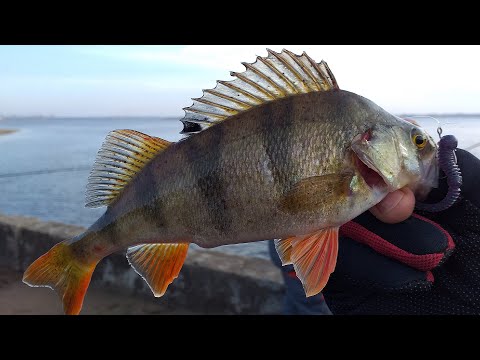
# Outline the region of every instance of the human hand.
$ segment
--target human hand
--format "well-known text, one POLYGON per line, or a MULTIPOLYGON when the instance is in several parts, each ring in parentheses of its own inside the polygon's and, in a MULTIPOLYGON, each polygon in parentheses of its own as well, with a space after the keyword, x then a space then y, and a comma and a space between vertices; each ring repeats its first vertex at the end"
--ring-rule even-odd
POLYGON ((388 194, 380 203, 370 209, 370 211, 376 218, 385 223, 392 224, 401 222, 407 219, 412 215, 415 205, 415 197, 413 191, 406 187, 388 194))
MULTIPOLYGON (((337 267, 323 293, 333 314, 480 314, 480 194, 475 183, 480 176, 480 160, 464 150, 457 150, 457 160, 463 176, 462 196, 451 208, 439 213, 416 212, 411 216, 407 216, 413 208, 412 194, 407 190, 390 194, 382 203, 342 227, 337 267)), ((442 179, 438 189, 433 189, 425 202, 439 202, 447 192, 446 180, 442 179)))

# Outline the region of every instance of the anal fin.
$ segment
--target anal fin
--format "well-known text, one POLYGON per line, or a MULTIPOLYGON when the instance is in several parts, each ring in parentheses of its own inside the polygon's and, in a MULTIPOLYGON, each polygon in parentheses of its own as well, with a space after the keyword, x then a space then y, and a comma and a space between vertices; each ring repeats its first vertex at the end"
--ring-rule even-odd
POLYGON ((176 243, 174 244, 150 244, 140 245, 132 247, 127 250, 127 258, 130 264, 133 268, 147 283, 151 289, 155 297, 159 297, 163 296, 168 286, 178 275, 184 263, 187 254, 189 243, 176 243))
POLYGON ((297 276, 302 283, 307 297, 313 296, 321 292, 327 283, 330 275, 335 269, 338 251, 338 227, 333 228, 325 228, 308 235, 296 236, 276 241, 276 247, 283 264, 284 265, 293 264, 297 276))

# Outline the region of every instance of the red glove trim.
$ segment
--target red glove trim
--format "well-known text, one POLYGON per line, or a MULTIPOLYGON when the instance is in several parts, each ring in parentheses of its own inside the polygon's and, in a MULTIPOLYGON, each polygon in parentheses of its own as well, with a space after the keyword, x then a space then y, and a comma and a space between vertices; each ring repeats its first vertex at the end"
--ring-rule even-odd
MULTIPOLYGON (((439 265, 439 264, 444 257, 446 252, 454 249, 455 245, 449 233, 438 224, 430 220, 416 214, 412 215, 421 220, 429 223, 433 225, 443 232, 447 238, 448 243, 447 248, 444 252, 420 255, 410 253, 394 245, 362 226, 352 221, 349 222, 340 227, 340 235, 347 237, 366 245, 370 247, 377 252, 388 257, 395 259, 412 267, 422 271, 427 271, 432 269, 439 265)), ((433 274, 427 274, 428 281, 433 280, 433 274)))

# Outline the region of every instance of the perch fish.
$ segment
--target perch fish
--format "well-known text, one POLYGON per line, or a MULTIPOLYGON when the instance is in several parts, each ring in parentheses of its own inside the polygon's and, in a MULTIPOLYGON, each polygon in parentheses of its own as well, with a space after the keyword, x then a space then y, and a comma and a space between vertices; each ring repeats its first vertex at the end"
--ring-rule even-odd
POLYGON ((280 53, 268 50, 268 57, 258 57, 254 64, 244 63, 245 73, 231 73, 235 80, 219 81, 214 89, 207 90, 185 110, 183 139, 175 143, 132 130, 115 130, 109 134, 99 152, 88 181, 86 207, 107 206, 105 213, 84 233, 60 243, 35 261, 25 272, 23 281, 30 286, 47 286, 57 291, 62 298, 65 314, 79 314, 95 266, 107 255, 127 249, 128 262, 147 282, 155 296, 162 296, 181 270, 190 242, 208 248, 231 244, 276 239, 276 247, 283 264, 293 264, 307 296, 315 295, 323 289, 336 265, 339 227, 380 202, 390 192, 409 185, 415 192, 434 186, 437 180, 436 145, 432 138, 418 126, 394 116, 362 96, 340 89, 326 62, 317 63, 306 54, 297 55, 285 49, 280 53))

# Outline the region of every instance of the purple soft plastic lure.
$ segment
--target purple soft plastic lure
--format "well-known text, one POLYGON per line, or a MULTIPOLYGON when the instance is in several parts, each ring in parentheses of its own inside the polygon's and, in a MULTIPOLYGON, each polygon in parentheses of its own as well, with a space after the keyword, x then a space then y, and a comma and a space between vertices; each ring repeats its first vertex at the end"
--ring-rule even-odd
MULTIPOLYGON (((459 166, 458 168, 455 152, 458 142, 454 135, 446 135, 440 138, 438 149, 438 162, 440 167, 446 175, 448 187, 448 191, 444 199, 437 203, 433 204, 429 204, 416 201, 416 208, 419 210, 431 212, 440 212, 445 210, 452 206, 458 199, 461 191, 460 188, 462 184, 462 177, 459 166)), ((441 129, 438 130, 440 137, 441 135, 441 129)))

